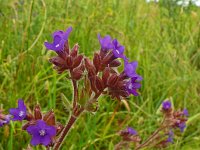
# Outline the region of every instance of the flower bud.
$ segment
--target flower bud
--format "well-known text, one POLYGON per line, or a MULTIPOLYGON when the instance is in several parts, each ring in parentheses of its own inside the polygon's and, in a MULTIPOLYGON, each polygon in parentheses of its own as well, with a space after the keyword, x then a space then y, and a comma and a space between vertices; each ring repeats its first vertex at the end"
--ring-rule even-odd
POLYGON ((76 57, 77 56, 79 47, 78 44, 75 44, 70 54, 72 57, 76 57))
POLYGON ((113 60, 109 65, 109 67, 117 67, 121 65, 121 62, 118 60, 113 60))
POLYGON ((113 87, 115 87, 117 84, 119 78, 118 77, 116 74, 113 74, 109 77, 108 82, 108 86, 113 87))
POLYGON ((101 58, 99 54, 97 53, 94 54, 93 63, 95 67, 97 72, 100 70, 101 64, 101 58))
POLYGON ((43 118, 43 119, 48 125, 53 126, 55 125, 55 115, 53 111, 54 110, 51 110, 45 114, 43 118))
POLYGON ((74 60, 73 64, 73 68, 75 68, 79 66, 80 65, 83 58, 83 55, 81 55, 77 56, 74 60))
POLYGON ((110 75, 110 71, 109 73, 110 69, 107 67, 106 67, 103 72, 102 79, 104 83, 105 86, 107 86, 107 82, 110 75))
POLYGON ((40 105, 36 105, 34 109, 34 116, 35 120, 43 119, 42 118, 42 114, 41 110, 40 105))
POLYGON ((96 79, 96 86, 99 91, 103 91, 104 89, 104 84, 102 80, 103 79, 99 79, 101 78, 97 76, 96 79))

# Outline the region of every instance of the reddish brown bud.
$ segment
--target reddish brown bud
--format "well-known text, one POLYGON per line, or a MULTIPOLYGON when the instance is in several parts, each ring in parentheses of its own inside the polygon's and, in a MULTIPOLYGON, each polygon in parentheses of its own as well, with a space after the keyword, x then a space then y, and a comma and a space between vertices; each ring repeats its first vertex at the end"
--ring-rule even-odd
POLYGON ((119 77, 115 74, 113 74, 109 77, 108 82, 108 86, 113 87, 115 87, 117 84, 119 77))
POLYGON ((73 69, 73 71, 71 73, 72 79, 79 80, 82 76, 83 72, 80 67, 73 69))
POLYGON ((34 119, 34 117, 31 113, 27 112, 26 119, 27 120, 29 121, 34 119))
POLYGON ((103 64, 106 66, 113 60, 113 53, 111 52, 109 53, 103 58, 102 63, 103 64))
POLYGON ((88 76, 91 77, 95 75, 96 75, 96 70, 94 66, 90 61, 88 58, 83 59, 85 60, 85 66, 88 72, 88 76))
POLYGON ((89 59, 87 58, 83 59, 85 60, 85 65, 87 70, 91 69, 93 66, 93 65, 89 59))
POLYGON ((42 118, 42 114, 41 110, 40 105, 36 105, 34 109, 34 116, 35 120, 43 119, 42 118))
POLYGON ((102 57, 100 58, 104 58, 108 52, 109 51, 106 51, 100 50, 100 54, 98 54, 102 57))
POLYGON ((67 67, 71 68, 73 63, 73 60, 71 56, 67 56, 69 57, 66 57, 66 63, 67 67))
POLYGON ((103 72, 102 79, 103 80, 105 87, 107 84, 107 82, 110 75, 109 71, 111 70, 107 67, 108 68, 105 68, 103 72))
POLYGON ((53 57, 49 59, 50 62, 57 66, 62 66, 65 62, 63 61, 65 60, 60 57, 56 57, 58 56, 54 57, 53 57))
POLYGON ((69 56, 69 45, 68 40, 67 40, 64 45, 64 50, 69 56))
POLYGON ((109 65, 109 67, 117 67, 121 65, 121 62, 118 60, 113 60, 109 65))
POLYGON ((100 77, 97 76, 96 79, 96 86, 99 91, 103 91, 104 89, 104 84, 102 80, 101 81, 100 77))
POLYGON ((75 68, 79 66, 80 65, 83 58, 83 55, 81 55, 77 56, 74 60, 73 64, 73 68, 75 68))
POLYGON ((49 125, 50 125, 54 126, 55 124, 55 115, 53 111, 54 110, 51 110, 45 114, 43 118, 44 121, 49 125))
POLYGON ((75 44, 70 54, 72 57, 76 57, 77 56, 79 47, 78 44, 75 44))
POLYGON ((124 90, 120 90, 119 93, 120 96, 124 97, 128 97, 129 95, 129 93, 128 92, 124 90))
POLYGON ((93 63, 95 67, 97 72, 98 72, 101 64, 101 58, 99 54, 97 53, 94 54, 93 63))
POLYGON ((98 93, 98 90, 96 86, 96 76, 91 76, 93 77, 89 78, 91 86, 91 89, 96 93, 98 93))

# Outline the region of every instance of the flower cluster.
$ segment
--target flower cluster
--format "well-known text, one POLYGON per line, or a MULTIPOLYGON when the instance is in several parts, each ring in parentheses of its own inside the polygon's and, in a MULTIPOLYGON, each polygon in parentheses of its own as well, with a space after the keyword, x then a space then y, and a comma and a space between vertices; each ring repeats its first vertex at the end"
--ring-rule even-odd
POLYGON ((100 51, 95 53, 94 55, 93 64, 87 59, 86 67, 89 74, 88 78, 89 78, 91 82, 91 86, 93 86, 93 91, 96 93, 100 92, 107 88, 107 92, 112 98, 116 98, 119 100, 124 97, 128 97, 131 93, 132 94, 136 96, 138 95, 137 90, 141 87, 140 83, 139 82, 143 79, 136 73, 137 63, 138 62, 128 62, 128 59, 124 54, 125 47, 121 45, 120 44, 116 39, 112 40, 112 38, 108 35, 103 38, 99 35, 98 36, 98 37, 101 47, 100 51), (124 63, 124 71, 120 73, 118 73, 117 69, 121 64, 120 60, 118 59, 121 59, 124 63), (99 82, 103 85, 102 88, 98 88, 99 82), (99 76, 100 73, 102 73, 102 77, 99 76))
POLYGON ((138 134, 136 130, 130 127, 127 127, 127 128, 119 132, 119 134, 122 138, 122 141, 120 142, 116 145, 115 146, 115 150, 119 150, 124 149, 122 148, 129 149, 130 147, 130 143, 134 143, 134 146, 138 146, 139 142, 140 144, 141 139, 138 134))
POLYGON ((10 114, 6 115, 2 114, 2 111, 0 111, 0 126, 4 126, 2 125, 7 124, 11 121, 9 120, 16 121, 27 121, 27 123, 23 125, 22 129, 27 131, 32 137, 31 144, 34 146, 41 144, 46 146, 47 147, 53 146, 55 141, 54 138, 61 133, 62 129, 63 129, 63 125, 55 121, 55 116, 53 110, 51 110, 45 114, 43 115, 42 113, 39 105, 36 105, 34 109, 34 113, 33 114, 27 111, 27 108, 22 99, 19 99, 18 102, 18 107, 9 109, 10 114))
POLYGON ((176 129, 179 129, 181 133, 182 132, 183 132, 186 127, 186 123, 188 115, 189 115, 187 109, 179 110, 174 110, 170 101, 168 100, 167 100, 162 103, 162 108, 161 112, 163 113, 163 118, 164 118, 160 125, 158 129, 149 136, 146 140, 141 143, 141 140, 137 132, 133 129, 129 127, 126 129, 120 132, 120 137, 121 135, 122 139, 115 147, 116 150, 119 150, 126 147, 127 148, 129 148, 133 145, 130 145, 134 143, 133 147, 134 146, 136 150, 141 149, 145 147, 153 147, 162 148, 166 147, 171 143, 173 143, 174 137, 175 136, 174 131, 176 131, 176 129))
MULTIPOLYGON (((70 129, 81 114, 86 111, 95 112, 98 110, 98 98, 102 95, 108 95, 113 99, 122 100, 132 95, 137 96, 139 95, 138 90, 141 86, 142 77, 135 72, 138 66, 138 62, 134 61, 129 61, 124 52, 125 51, 125 47, 119 43, 118 39, 113 39, 108 35, 102 37, 98 34, 98 38, 100 45, 100 49, 94 53, 92 60, 82 54, 79 54, 79 47, 76 43, 72 49, 70 49, 68 39, 72 29, 70 26, 66 31, 56 31, 52 34, 53 42, 45 42, 44 44, 47 49, 52 50, 58 54, 50 59, 50 62, 54 65, 54 69, 59 73, 67 72, 69 75, 68 79, 72 81, 73 90, 72 111, 70 115, 68 123, 65 126, 55 120, 56 118, 53 110, 51 110, 46 113, 42 113, 40 105, 36 105, 31 113, 22 99, 18 99, 18 108, 11 108, 8 115, 2 114, 3 110, 0 110, 0 127, 10 122, 10 120, 15 121, 26 121, 22 128, 32 136, 30 144, 34 146, 39 145, 44 145, 48 149, 52 148, 55 150, 59 149, 70 129), (119 66, 124 66, 123 71, 119 71, 119 66)), ((122 141, 115 146, 116 150, 124 147, 128 148, 132 145, 138 149, 152 145, 158 147, 163 147, 173 142, 174 134, 174 129, 179 129, 182 133, 186 126, 188 111, 185 109, 181 111, 172 110, 172 105, 170 101, 164 101, 162 105, 162 111, 164 115, 164 118, 158 130, 154 132, 152 136, 141 144, 141 139, 137 132, 133 128, 129 127, 119 132, 119 134, 122 138, 122 141)))
MULTIPOLYGON (((61 143, 69 130, 76 119, 84 110, 92 112, 97 111, 98 106, 98 102, 97 100, 100 95, 107 94, 114 98, 120 100, 127 97, 131 94, 136 96, 140 94, 136 91, 141 87, 140 82, 143 78, 137 74, 136 70, 138 63, 136 62, 129 62, 127 58, 124 53, 125 47, 120 44, 117 39, 112 39, 109 35, 102 37, 98 33, 98 39, 101 47, 100 50, 94 53, 94 56, 92 61, 88 58, 82 54, 78 54, 79 48, 78 44, 75 44, 73 48, 70 50, 68 39, 72 29, 70 26, 66 31, 56 31, 52 34, 53 42, 45 42, 44 44, 47 49, 52 50, 58 54, 50 59, 50 63, 54 64, 54 69, 59 73, 68 72, 74 88, 73 107, 71 117, 69 120, 69 124, 64 129, 64 126, 58 122, 56 122, 55 116, 53 110, 43 114, 39 105, 36 105, 33 111, 33 113, 29 112, 23 100, 19 99, 17 108, 12 108, 9 110, 10 114, 8 115, 3 115, 0 110, 0 126, 8 124, 10 120, 15 121, 26 121, 22 128, 24 130, 28 132, 32 137, 31 141, 31 145, 35 146, 40 144, 45 146, 48 148, 53 146, 55 150, 59 149, 61 143), (124 62, 124 71, 119 74, 117 69, 121 64, 121 62, 124 62), (81 88, 77 81, 84 80, 85 85, 81 88)), ((131 132, 131 127, 128 131, 131 132)))
POLYGON ((178 111, 172 109, 171 102, 167 100, 168 101, 164 101, 162 105, 162 111, 164 115, 165 118, 164 123, 167 126, 171 128, 179 128, 181 132, 183 132, 186 126, 187 117, 189 116, 188 111, 187 109, 180 110, 176 110, 178 111))
POLYGON ((113 39, 108 35, 102 37, 98 33, 98 39, 101 47, 100 50, 94 53, 94 56, 92 61, 88 58, 82 55, 78 55, 78 44, 75 44, 74 48, 70 51, 68 40, 69 34, 72 30, 71 27, 66 30, 66 32, 62 31, 57 31, 53 33, 53 38, 54 40, 53 43, 44 42, 47 49, 55 51, 58 55, 58 56, 51 58, 50 62, 54 64, 54 68, 60 73, 64 71, 69 70, 72 80, 80 80, 83 75, 86 74, 86 78, 83 78, 90 82, 90 88, 89 93, 93 92, 97 95, 105 94, 109 94, 113 98, 115 98, 119 100, 127 97, 131 94, 137 96, 139 95, 137 91, 141 86, 140 82, 143 78, 137 74, 136 71, 138 64, 137 62, 129 62, 127 58, 124 53, 125 47, 120 44, 117 39, 113 39), (121 66, 121 61, 125 62, 124 63, 124 71, 118 74, 117 67, 121 66))
POLYGON ((31 144, 35 146, 39 144, 45 145, 45 146, 49 147, 53 147, 53 146, 55 143, 55 139, 61 132, 63 128, 63 126, 61 123, 57 122, 56 121, 54 112, 51 110, 44 114, 41 111, 41 109, 39 105, 36 105, 33 111, 33 114, 30 112, 27 113, 26 118, 27 122, 22 128, 22 129, 27 131, 32 137, 31 144))

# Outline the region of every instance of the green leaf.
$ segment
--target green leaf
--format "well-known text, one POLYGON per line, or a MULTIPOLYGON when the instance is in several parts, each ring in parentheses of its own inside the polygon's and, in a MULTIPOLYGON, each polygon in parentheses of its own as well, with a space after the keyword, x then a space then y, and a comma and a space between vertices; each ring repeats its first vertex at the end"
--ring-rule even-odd
POLYGON ((62 93, 61 94, 61 98, 63 105, 67 110, 67 111, 71 111, 72 109, 71 103, 70 102, 68 98, 62 93))

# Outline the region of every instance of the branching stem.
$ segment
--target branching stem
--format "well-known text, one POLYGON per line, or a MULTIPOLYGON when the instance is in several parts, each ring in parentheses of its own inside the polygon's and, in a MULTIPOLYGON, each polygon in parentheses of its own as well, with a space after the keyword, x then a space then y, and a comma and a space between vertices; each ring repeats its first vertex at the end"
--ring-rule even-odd
POLYGON ((135 150, 138 150, 147 146, 151 143, 153 139, 157 136, 159 132, 166 128, 167 126, 162 125, 165 123, 165 118, 164 118, 161 124, 160 128, 159 128, 155 131, 154 132, 145 142, 141 144, 137 147, 136 146, 135 150))

